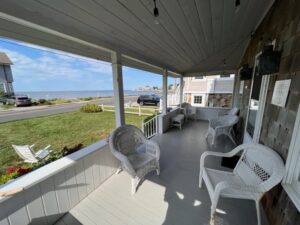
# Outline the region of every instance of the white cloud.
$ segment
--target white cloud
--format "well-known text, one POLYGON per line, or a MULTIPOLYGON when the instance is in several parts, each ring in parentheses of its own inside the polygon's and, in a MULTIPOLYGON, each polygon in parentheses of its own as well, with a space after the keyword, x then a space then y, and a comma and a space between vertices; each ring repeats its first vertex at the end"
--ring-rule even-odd
POLYGON ((13 62, 15 64, 12 66, 13 74, 16 81, 18 78, 23 79, 45 80, 54 79, 67 79, 75 81, 79 81, 84 79, 95 74, 99 73, 99 79, 101 79, 101 75, 111 75, 111 65, 108 63, 94 60, 83 57, 78 57, 73 55, 69 55, 55 54, 59 52, 54 49, 54 54, 46 51, 42 52, 39 57, 30 57, 26 55, 19 52, 4 48, 0 46, 0 51, 5 52, 13 62))

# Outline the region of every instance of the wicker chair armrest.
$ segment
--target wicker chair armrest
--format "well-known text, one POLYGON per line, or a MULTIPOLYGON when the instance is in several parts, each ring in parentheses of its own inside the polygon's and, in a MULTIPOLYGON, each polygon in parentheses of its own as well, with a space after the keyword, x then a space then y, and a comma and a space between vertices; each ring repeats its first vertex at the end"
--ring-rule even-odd
POLYGON ((127 170, 130 175, 135 176, 136 172, 133 167, 128 158, 129 157, 127 157, 123 154, 117 151, 113 151, 113 155, 120 161, 123 167, 127 170))
POLYGON ((245 147, 245 145, 241 145, 239 146, 238 146, 234 149, 231 151, 226 153, 216 152, 206 151, 201 155, 200 160, 200 168, 201 170, 204 166, 205 160, 207 156, 222 157, 232 157, 237 154, 241 151, 243 151, 245 147))
POLYGON ((228 112, 227 112, 222 111, 218 112, 218 117, 223 116, 228 114, 228 112))
POLYGON ((215 129, 215 130, 220 129, 229 128, 234 126, 232 125, 218 125, 220 126, 216 126, 215 129))
POLYGON ((155 142, 151 140, 147 140, 146 143, 146 153, 150 154, 156 158, 158 161, 160 157, 160 149, 159 145, 155 142))

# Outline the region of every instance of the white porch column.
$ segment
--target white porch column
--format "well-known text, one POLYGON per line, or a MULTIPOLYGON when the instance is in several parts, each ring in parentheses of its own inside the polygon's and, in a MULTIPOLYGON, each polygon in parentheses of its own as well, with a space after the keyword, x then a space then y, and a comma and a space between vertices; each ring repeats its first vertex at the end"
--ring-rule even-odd
POLYGON ((239 108, 239 102, 240 92, 239 94, 240 90, 240 79, 239 74, 240 70, 236 71, 234 79, 234 86, 233 90, 232 103, 232 107, 235 107, 239 108))
POLYGON ((180 98, 179 100, 180 108, 183 102, 183 91, 184 85, 183 76, 181 76, 180 79, 180 90, 179 94, 180 96, 179 95, 180 98))
POLYGON ((163 70, 163 86, 162 90, 163 94, 162 92, 163 96, 162 103, 163 105, 162 110, 162 114, 164 114, 164 116, 167 112, 167 100, 168 84, 167 80, 168 78, 168 72, 167 70, 163 70))
POLYGON ((115 52, 111 54, 112 66, 113 80, 114 98, 115 110, 115 114, 116 128, 125 124, 124 104, 123 81, 122 70, 121 58, 121 56, 119 53, 115 52))

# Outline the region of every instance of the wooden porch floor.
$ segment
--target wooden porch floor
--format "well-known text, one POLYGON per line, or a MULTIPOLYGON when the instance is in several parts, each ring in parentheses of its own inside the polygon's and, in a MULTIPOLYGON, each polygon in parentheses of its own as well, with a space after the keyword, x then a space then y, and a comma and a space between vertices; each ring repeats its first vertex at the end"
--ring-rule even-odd
MULTIPOLYGON (((124 172, 113 176, 88 196, 59 221, 57 224, 61 225, 82 224, 93 225, 97 224, 106 225, 121 225, 125 224, 134 225, 192 225, 196 224, 205 225, 209 224, 210 207, 211 203, 205 185, 202 189, 198 189, 199 160, 202 153, 209 149, 208 145, 205 139, 205 134, 208 126, 207 122, 187 122, 181 131, 175 128, 165 134, 156 136, 155 138, 161 146, 161 174, 158 178, 154 172, 148 175, 140 187, 135 195, 131 196, 130 191, 130 177, 124 172)), ((253 225, 257 224, 255 206, 254 202, 245 200, 227 199, 222 198, 219 202, 216 223, 218 225, 253 225)), ((225 152, 230 150, 235 146, 225 137, 220 137, 216 144, 215 151, 220 151, 225 152)), ((221 161, 211 160, 209 164, 219 167, 221 161)), ((266 224, 263 219, 263 224, 266 224)))

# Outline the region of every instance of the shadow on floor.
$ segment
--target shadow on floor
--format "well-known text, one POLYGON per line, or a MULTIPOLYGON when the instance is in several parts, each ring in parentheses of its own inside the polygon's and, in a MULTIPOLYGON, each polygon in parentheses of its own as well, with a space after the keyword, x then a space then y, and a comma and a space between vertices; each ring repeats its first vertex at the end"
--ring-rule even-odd
MULTIPOLYGON (((155 139, 161 147, 161 174, 159 178, 153 174, 149 174, 148 179, 166 188, 164 199, 168 204, 164 225, 191 225, 195 224, 208 225, 209 223, 210 208, 211 202, 205 184, 201 190, 198 186, 198 181, 200 162, 200 156, 205 151, 209 151, 228 152, 236 146, 225 136, 220 136, 213 147, 208 144, 211 140, 205 138, 208 122, 200 122, 188 122, 181 131, 175 128, 164 134, 158 135, 155 139)), ((254 202, 246 200, 230 199, 221 198, 218 205, 218 211, 216 217, 216 225, 252 225, 257 224, 255 206, 254 202)), ((208 166, 217 169, 224 169, 221 165, 221 158, 215 158, 208 161, 208 166)))

